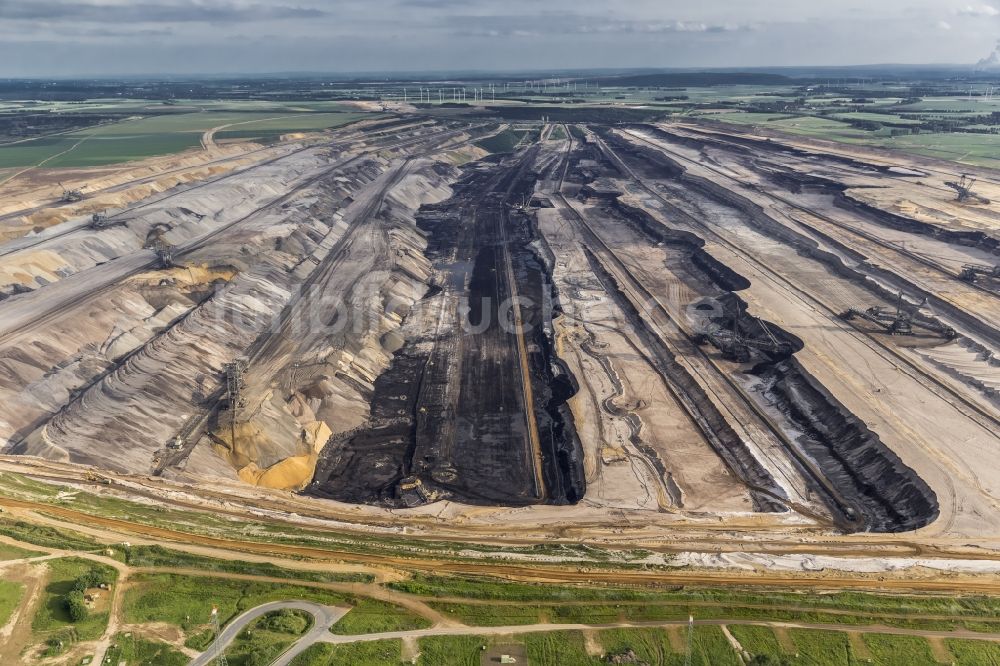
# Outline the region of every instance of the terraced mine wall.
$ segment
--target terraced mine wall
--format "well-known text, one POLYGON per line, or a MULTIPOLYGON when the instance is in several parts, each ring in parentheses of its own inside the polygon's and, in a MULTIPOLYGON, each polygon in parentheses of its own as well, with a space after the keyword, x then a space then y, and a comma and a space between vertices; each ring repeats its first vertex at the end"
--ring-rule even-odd
MULTIPOLYGON (((671 387, 674 393, 686 396, 688 404, 696 406, 697 412, 693 418, 715 451, 737 477, 747 485, 755 510, 759 512, 781 512, 787 510, 781 500, 787 500, 786 496, 770 474, 760 463, 707 395, 702 387, 681 364, 623 293, 621 286, 613 275, 607 272, 588 249, 587 255, 594 272, 609 293, 615 295, 617 303, 645 345, 656 352, 652 359, 660 373, 671 387)), ((659 464, 661 473, 665 471, 659 464)), ((654 452, 653 459, 658 460, 654 452)))
MULTIPOLYGON (((742 152, 748 154, 758 154, 763 152, 782 153, 805 158, 815 158, 818 153, 776 141, 766 137, 757 139, 746 136, 727 135, 725 139, 706 136, 696 138, 667 131, 663 127, 650 125, 634 125, 633 129, 650 131, 663 138, 676 143, 681 143, 693 148, 714 147, 724 150, 742 152)), ((823 152, 822 159, 866 171, 889 173, 890 166, 873 164, 857 160, 847 156, 823 152)), ((722 128, 735 132, 745 132, 747 127, 722 123, 716 123, 722 128)))
POLYGON ((830 195, 835 206, 848 210, 858 216, 884 226, 909 233, 931 237, 947 243, 977 248, 995 253, 1000 255, 1000 240, 982 231, 974 230, 962 231, 944 228, 938 225, 918 220, 887 211, 855 198, 849 192, 849 188, 843 183, 810 174, 767 170, 766 174, 769 180, 791 192, 797 193, 805 191, 819 192, 830 195))
MULTIPOLYGON (((927 525, 938 516, 937 499, 932 489, 853 414, 840 403, 792 357, 762 360, 754 367, 753 373, 764 381, 770 399, 802 434, 796 437, 797 442, 818 465, 843 501, 847 519, 857 521, 857 529, 882 532, 907 531, 927 525)), ((813 256, 841 274, 874 285, 863 273, 849 268, 835 255, 818 251, 816 242, 789 230, 769 218, 759 206, 713 182, 692 175, 665 155, 621 141, 616 144, 624 150, 650 161, 664 173, 700 195, 733 208, 750 224, 809 256, 813 256)), ((694 227, 701 226, 682 209, 672 208, 670 213, 694 227)), ((663 225, 646 214, 637 217, 639 226, 663 225)), ((654 235, 665 242, 667 238, 682 238, 674 228, 654 235)), ((691 243, 699 251, 704 241, 691 243)))
POLYGON ((948 243, 979 248, 1000 255, 1000 239, 980 231, 960 231, 949 229, 896 214, 855 199, 843 191, 835 193, 835 204, 888 227, 915 234, 929 236, 948 243))
POLYGON ((538 233, 526 215, 508 214, 508 201, 519 201, 533 190, 534 177, 528 170, 534 153, 530 150, 509 160, 496 157, 471 164, 447 201, 423 207, 416 221, 429 240, 425 254, 434 266, 433 284, 425 296, 410 312, 399 332, 403 341, 387 371, 375 379, 369 422, 327 442, 307 493, 343 501, 405 507, 445 499, 483 505, 522 505, 542 502, 573 503, 585 493, 581 448, 565 403, 575 390, 575 381, 552 354, 552 280, 545 262, 532 248, 538 233), (505 277, 508 250, 521 307, 527 357, 519 360, 514 336, 504 325, 510 323, 510 287, 505 277), (543 465, 538 480, 524 409, 532 410, 543 465), (520 382, 521 360, 527 365, 533 404, 525 405, 520 382))
MULTIPOLYGON (((838 252, 857 261, 858 266, 850 266, 836 253, 821 249, 817 241, 775 221, 756 203, 708 179, 690 174, 679 164, 665 155, 644 147, 634 150, 624 141, 619 146, 664 167, 665 172, 692 190, 740 212, 746 221, 761 232, 788 245, 803 256, 811 257, 825 264, 831 272, 854 282, 888 303, 896 303, 900 290, 915 298, 925 299, 933 308, 993 344, 1000 344, 1000 332, 997 328, 939 298, 895 273, 870 263, 867 257, 818 230, 810 231, 838 252)), ((938 318, 930 316, 911 306, 911 314, 915 320, 941 327, 947 326, 938 318)), ((685 212, 675 208, 671 212, 683 218, 690 218, 685 212)))

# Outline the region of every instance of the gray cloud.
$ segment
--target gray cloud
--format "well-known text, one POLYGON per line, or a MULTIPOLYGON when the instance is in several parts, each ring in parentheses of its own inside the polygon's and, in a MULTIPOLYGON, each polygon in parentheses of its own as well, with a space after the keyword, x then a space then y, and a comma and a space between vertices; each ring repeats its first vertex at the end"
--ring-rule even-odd
POLYGON ((455 69, 527 69, 612 67, 741 67, 771 65, 830 65, 881 62, 973 62, 994 47, 1000 0, 839 0, 835 2, 804 2, 800 0, 431 0, 0 0, 0 76, 66 75, 162 72, 166 73, 455 69))
POLYGON ((956 11, 956 13, 961 16, 982 17, 995 17, 1000 15, 1000 10, 989 4, 982 4, 978 5, 968 5, 956 11))
POLYGON ((285 5, 249 4, 224 1, 210 2, 201 2, 197 0, 176 0, 165 2, 139 2, 123 4, 115 4, 104 2, 61 2, 57 0, 34 0, 0 2, 0 18, 19 20, 55 22, 66 21, 80 21, 116 24, 127 23, 186 23, 195 22, 218 23, 235 23, 289 19, 306 19, 323 17, 328 13, 319 9, 285 5))
POLYGON ((660 19, 647 21, 612 19, 606 17, 565 13, 545 13, 541 15, 525 15, 515 16, 495 15, 491 16, 461 15, 448 17, 445 22, 452 27, 452 34, 463 36, 494 37, 543 37, 547 35, 663 35, 690 33, 720 33, 750 30, 753 26, 730 23, 708 23, 699 21, 665 20, 660 19))

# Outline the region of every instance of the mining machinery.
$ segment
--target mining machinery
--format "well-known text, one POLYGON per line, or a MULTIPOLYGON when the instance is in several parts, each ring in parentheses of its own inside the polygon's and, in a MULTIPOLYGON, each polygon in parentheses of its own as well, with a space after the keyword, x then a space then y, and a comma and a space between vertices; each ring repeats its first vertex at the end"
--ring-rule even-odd
POLYGON ((746 335, 739 327, 740 314, 738 310, 729 329, 719 326, 703 332, 695 337, 695 342, 699 344, 709 342, 719 349, 722 354, 723 358, 741 363, 749 362, 753 351, 762 352, 774 355, 787 356, 795 352, 791 344, 776 337, 762 320, 753 318, 768 337, 756 337, 746 335))
POLYGON ((243 394, 244 384, 244 375, 248 367, 248 363, 246 359, 242 358, 238 358, 231 362, 224 365, 224 369, 226 376, 227 399, 230 410, 235 413, 236 409, 243 406, 245 402, 243 394))
POLYGON ((92 213, 90 226, 95 229, 99 229, 111 226, 110 219, 106 211, 92 213))
POLYGON ((163 269, 168 269, 173 267, 172 252, 171 246, 161 241, 157 241, 152 248, 156 254, 159 266, 163 269))
POLYGON ((739 332, 726 329, 720 328, 700 334, 698 341, 704 341, 711 342, 722 354, 723 358, 741 363, 750 362, 753 350, 786 356, 792 353, 793 349, 788 343, 774 339, 757 338, 746 336, 739 332))
POLYGON ((976 177, 963 173, 959 182, 948 181, 944 184, 958 192, 956 200, 959 202, 965 202, 970 200, 988 205, 991 201, 975 193, 971 190, 977 181, 976 177))
POLYGON ((60 182, 59 184, 62 189, 62 193, 60 199, 61 203, 75 203, 83 200, 84 196, 81 189, 67 189, 60 182))
POLYGON ((981 276, 998 279, 1000 279, 1000 265, 988 266, 990 265, 968 264, 964 264, 960 276, 961 279, 968 282, 975 282, 981 276))
POLYGON ((914 335, 914 327, 937 335, 948 340, 954 339, 957 334, 953 328, 932 322, 915 321, 912 314, 904 310, 902 294, 900 294, 895 311, 884 306, 873 306, 865 309, 857 308, 850 308, 840 314, 841 318, 847 321, 858 318, 868 321, 878 326, 891 335, 910 336, 914 335))

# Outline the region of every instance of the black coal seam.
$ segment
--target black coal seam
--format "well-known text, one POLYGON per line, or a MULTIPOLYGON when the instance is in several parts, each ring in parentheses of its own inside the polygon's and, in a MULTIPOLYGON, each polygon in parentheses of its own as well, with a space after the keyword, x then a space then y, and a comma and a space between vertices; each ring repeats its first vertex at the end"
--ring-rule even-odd
MULTIPOLYGON (((561 361, 552 356, 552 342, 541 330, 547 327, 537 326, 534 340, 544 358, 531 358, 534 394, 547 426, 551 424, 551 437, 541 437, 547 445, 544 470, 548 487, 557 488, 557 495, 547 500, 558 503, 573 503, 582 498, 585 490, 581 449, 566 401, 576 389, 576 380, 561 361)), ((400 499, 394 496, 394 488, 411 464, 401 459, 397 468, 387 473, 381 492, 360 495, 329 489, 327 482, 338 482, 334 476, 339 466, 341 474, 349 470, 353 451, 343 446, 356 438, 377 438, 380 430, 409 440, 404 458, 412 457, 416 420, 412 415, 404 419, 394 419, 391 423, 373 418, 363 427, 331 439, 326 450, 328 454, 318 467, 309 493, 349 501, 400 505, 400 499)), ((465 176, 453 185, 454 194, 449 200, 422 207, 417 216, 418 228, 429 236, 426 257, 434 263, 447 261, 454 236, 440 222, 453 217, 454 202, 468 191, 483 186, 482 178, 493 178, 496 169, 480 170, 483 161, 467 167, 465 176)), ((491 505, 520 505, 525 503, 512 497, 503 499, 476 492, 475 488, 452 488, 440 483, 458 501, 491 505)), ((387 371, 376 380, 376 394, 380 393, 381 384, 390 382, 398 365, 402 363, 420 364, 421 355, 413 349, 419 341, 411 340, 397 352, 387 371)), ((517 238, 512 245, 527 253, 532 239, 517 238)), ((551 282, 551 271, 546 267, 540 271, 543 287, 551 282)), ((533 179, 522 179, 517 192, 533 186, 533 179)))
POLYGON ((858 503, 868 530, 878 532, 899 532, 917 529, 933 522, 939 515, 938 503, 934 492, 868 429, 866 425, 839 402, 793 358, 786 361, 757 368, 754 372, 765 381, 766 393, 804 432, 799 441, 810 455, 825 469, 835 466, 845 472, 862 494, 876 503, 858 503))

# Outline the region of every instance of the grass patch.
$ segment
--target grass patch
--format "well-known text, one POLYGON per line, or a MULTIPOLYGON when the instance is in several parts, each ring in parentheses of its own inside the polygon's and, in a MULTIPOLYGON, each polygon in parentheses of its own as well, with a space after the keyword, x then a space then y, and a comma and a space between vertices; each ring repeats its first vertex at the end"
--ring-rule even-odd
POLYGON ((431 607, 448 616, 472 626, 499 626, 535 624, 540 621, 543 608, 549 608, 535 605, 493 605, 427 602, 431 607))
POLYGON ((720 628, 713 626, 699 626, 694 629, 692 663, 704 666, 742 666, 742 661, 728 641, 720 628))
POLYGON ((845 666, 845 664, 854 664, 856 660, 846 634, 838 631, 811 630, 805 629, 790 629, 789 634, 798 650, 798 655, 794 663, 812 666, 845 666))
POLYGON ((75 622, 71 619, 66 600, 67 595, 71 592, 77 579, 89 572, 95 572, 101 579, 115 581, 118 572, 110 567, 78 558, 62 558, 46 562, 50 570, 49 581, 44 589, 41 604, 33 620, 32 628, 36 635, 47 639, 60 640, 66 645, 78 641, 94 640, 102 635, 107 626, 109 614, 106 607, 110 601, 111 591, 101 591, 104 609, 100 610, 92 610, 82 619, 75 622))
POLYGON ((199 628, 209 623, 212 606, 219 607, 220 623, 225 624, 241 612, 270 601, 291 600, 306 600, 328 605, 350 603, 356 600, 351 596, 325 590, 288 584, 270 583, 168 574, 137 574, 130 579, 136 584, 126 592, 123 602, 123 614, 126 622, 133 623, 160 621, 179 626, 186 631, 199 628))
POLYGON ((8 472, 0 472, 0 487, 6 495, 16 497, 37 498, 42 497, 55 498, 60 492, 60 488, 51 484, 35 480, 18 473, 8 472))
POLYGON ((550 132, 548 136, 549 140, 563 140, 567 138, 566 133, 562 125, 555 125, 550 132))
POLYGON ((729 625, 728 629, 733 636, 741 645, 746 650, 753 656, 762 655, 780 655, 782 651, 779 642, 770 628, 762 626, 746 625, 729 625))
POLYGON ((967 133, 923 133, 915 135, 907 135, 895 137, 883 143, 885 147, 956 162, 996 168, 1000 166, 1000 135, 967 133))
POLYGON ((863 635, 863 639, 876 662, 883 666, 912 666, 916 664, 934 664, 938 663, 933 656, 929 645, 925 638, 917 636, 903 636, 871 633, 863 635))
POLYGON ((0 627, 5 625, 14 611, 18 606, 25 590, 24 585, 4 580, 0 580, 0 627))
POLYGON ((957 664, 976 666, 1000 666, 1000 644, 994 642, 960 639, 945 639, 944 644, 955 658, 957 664))
POLYGON ((135 546, 119 549, 116 553, 123 562, 134 567, 161 567, 190 568, 202 571, 213 571, 302 580, 314 582, 351 582, 370 583, 375 580, 372 574, 303 571, 285 568, 269 563, 250 562, 238 560, 225 560, 201 556, 155 546, 135 546))
POLYGON ((529 664, 572 664, 576 665, 601 664, 600 660, 587 654, 584 637, 581 631, 560 631, 554 632, 524 634, 524 643, 527 649, 528 659, 529 664))
MULTIPOLYGON (((402 647, 401 641, 397 639, 391 640, 382 640, 339 645, 317 643, 312 645, 292 660, 291 666, 331 666, 335 665, 354 666, 400 666, 402 659, 401 653, 402 647)), ((434 662, 436 666, 444 662, 434 662)))
POLYGON ((684 656, 673 653, 665 630, 659 628, 641 629, 623 628, 601 631, 597 633, 598 640, 607 655, 620 655, 630 650, 634 652, 639 660, 651 664, 683 664, 684 656))
POLYGON ((0 147, 0 168, 26 167, 36 165, 45 160, 45 168, 101 166, 174 153, 200 146, 202 134, 213 127, 245 122, 234 127, 230 136, 222 130, 216 138, 240 138, 246 132, 254 137, 275 136, 290 132, 330 128, 346 124, 369 115, 356 113, 324 113, 279 111, 263 109, 259 112, 205 110, 191 113, 172 113, 142 117, 133 117, 60 135, 41 137, 20 143, 0 147))
POLYGON ((120 634, 115 635, 113 644, 106 654, 106 663, 118 665, 123 662, 128 666, 134 666, 154 664, 158 666, 185 666, 189 663, 190 659, 167 643, 147 640, 137 637, 133 634, 120 634))
POLYGON ((265 666, 270 664, 312 626, 312 617, 307 613, 289 608, 268 613, 258 618, 238 634, 226 651, 227 661, 234 666, 265 666))
POLYGON ((330 605, 352 606, 352 610, 332 628, 334 633, 351 634, 424 628, 430 625, 428 621, 402 608, 386 603, 353 595, 293 584, 270 583, 170 574, 137 574, 130 579, 136 584, 126 592, 123 602, 123 614, 126 622, 133 623, 160 621, 178 626, 190 633, 186 645, 195 649, 205 649, 213 638, 208 626, 212 606, 219 608, 220 623, 224 625, 242 612, 270 601, 301 600, 330 605))
POLYGON ((0 534, 19 541, 45 547, 69 550, 91 551, 101 549, 104 545, 78 533, 55 528, 45 525, 34 524, 22 521, 14 521, 0 518, 0 534))
MULTIPOLYGON (((418 645, 420 653, 419 666, 479 666, 481 661, 482 649, 489 642, 486 638, 479 636, 433 636, 418 639, 418 645)), ((569 665, 574 662, 564 662, 569 665)))
POLYGON ((398 606, 378 600, 370 599, 361 599, 354 606, 343 618, 332 626, 330 630, 333 634, 350 635, 411 630, 427 628, 431 625, 430 621, 398 606))
POLYGON ((488 604, 429 602, 432 606, 470 624, 488 626, 532 623, 542 615, 556 622, 610 622, 620 618, 639 621, 685 619, 689 613, 703 619, 733 619, 817 622, 856 625, 879 623, 900 627, 947 630, 961 628, 979 631, 996 631, 1000 626, 994 619, 1000 611, 1000 600, 993 597, 972 596, 966 597, 902 595, 898 596, 850 592, 823 594, 784 591, 762 592, 751 590, 704 588, 683 588, 661 591, 634 589, 594 588, 507 583, 488 578, 416 576, 409 580, 388 584, 393 589, 431 598, 454 597, 507 603, 488 604), (942 619, 921 618, 917 615, 939 615, 942 619), (568 602, 596 602, 571 606, 568 602))
POLYGON ((41 552, 24 549, 17 546, 0 543, 0 561, 12 560, 40 556, 46 554, 41 552))

